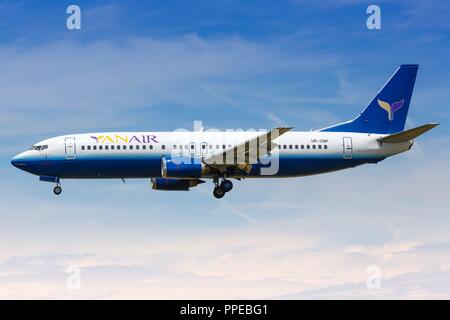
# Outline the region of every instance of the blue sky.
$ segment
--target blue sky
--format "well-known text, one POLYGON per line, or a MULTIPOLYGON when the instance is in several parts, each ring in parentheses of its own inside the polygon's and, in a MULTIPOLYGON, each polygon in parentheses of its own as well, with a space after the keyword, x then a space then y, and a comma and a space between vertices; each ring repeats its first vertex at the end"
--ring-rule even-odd
POLYGON ((381 1, 382 30, 371 31, 366 28, 366 9, 370 2, 354 0, 328 1, 221 1, 78 1, 82 16, 82 30, 67 31, 65 10, 71 3, 63 1, 0 1, 0 171, 2 175, 0 213, 0 297, 83 298, 293 298, 326 297, 349 298, 370 297, 380 298, 449 297, 450 248, 449 151, 445 148, 450 115, 448 111, 450 67, 450 5, 445 1, 381 1), (106 130, 167 130, 192 127, 194 120, 201 120, 206 128, 266 128, 288 124, 298 130, 318 129, 356 116, 401 63, 418 63, 420 67, 407 126, 437 121, 443 124, 416 142, 413 151, 378 164, 315 177, 271 181, 265 180, 239 182, 223 202, 212 199, 210 183, 186 193, 155 192, 146 180, 114 181, 63 181, 64 193, 56 198, 51 192, 52 186, 11 167, 9 159, 33 143, 55 135, 106 130), (69 266, 81 267, 82 290, 67 290, 65 269, 69 266), (378 265, 382 273, 382 288, 374 291, 366 288, 367 266, 378 265))

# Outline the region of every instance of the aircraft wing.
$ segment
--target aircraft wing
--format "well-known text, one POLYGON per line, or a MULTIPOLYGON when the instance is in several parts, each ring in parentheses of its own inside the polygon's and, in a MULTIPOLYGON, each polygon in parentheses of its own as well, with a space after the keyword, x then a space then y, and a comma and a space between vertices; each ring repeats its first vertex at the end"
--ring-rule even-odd
POLYGON ((288 131, 292 129, 292 127, 277 127, 268 132, 265 132, 255 137, 230 148, 222 152, 211 155, 204 158, 203 162, 208 165, 214 167, 226 167, 235 166, 248 172, 251 170, 251 164, 256 164, 259 158, 269 153, 279 146, 272 141, 274 140, 288 131))

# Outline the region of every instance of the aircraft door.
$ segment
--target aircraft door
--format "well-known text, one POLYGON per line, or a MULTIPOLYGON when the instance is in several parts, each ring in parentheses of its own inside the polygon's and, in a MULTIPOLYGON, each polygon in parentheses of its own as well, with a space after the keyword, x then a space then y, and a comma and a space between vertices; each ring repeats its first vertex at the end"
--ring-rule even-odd
POLYGON ((74 137, 70 137, 65 139, 65 155, 66 159, 75 159, 76 155, 76 151, 75 148, 76 146, 74 137))
POLYGON ((350 137, 343 137, 343 155, 344 159, 352 159, 353 148, 352 143, 352 138, 350 137))

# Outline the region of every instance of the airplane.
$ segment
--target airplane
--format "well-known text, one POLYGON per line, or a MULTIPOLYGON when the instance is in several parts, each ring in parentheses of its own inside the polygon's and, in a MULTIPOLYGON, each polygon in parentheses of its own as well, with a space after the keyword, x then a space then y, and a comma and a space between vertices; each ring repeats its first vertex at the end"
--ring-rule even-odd
POLYGON ((38 142, 29 149, 15 156, 11 161, 12 165, 29 173, 39 176, 39 180, 56 184, 52 192, 57 195, 62 193, 61 179, 115 179, 144 178, 150 179, 153 190, 187 191, 211 178, 214 184, 213 194, 218 200, 233 189, 232 179, 298 177, 319 174, 355 167, 360 165, 377 163, 387 158, 410 150, 416 138, 439 124, 431 123, 407 130, 404 130, 418 68, 416 64, 405 64, 400 66, 363 111, 353 120, 312 131, 292 131, 292 127, 280 127, 267 131, 216 131, 207 130, 160 132, 109 132, 63 135, 38 142))

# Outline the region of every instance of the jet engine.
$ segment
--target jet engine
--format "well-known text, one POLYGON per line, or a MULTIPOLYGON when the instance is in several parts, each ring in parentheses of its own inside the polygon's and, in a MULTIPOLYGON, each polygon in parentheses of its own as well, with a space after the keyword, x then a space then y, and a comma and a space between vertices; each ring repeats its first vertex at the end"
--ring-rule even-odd
POLYGON ((161 164, 161 173, 162 177, 167 178, 198 178, 202 176, 202 174, 206 173, 206 166, 202 163, 200 159, 193 158, 189 157, 183 157, 163 157, 161 164))

